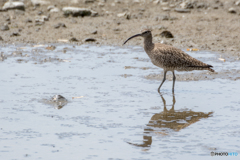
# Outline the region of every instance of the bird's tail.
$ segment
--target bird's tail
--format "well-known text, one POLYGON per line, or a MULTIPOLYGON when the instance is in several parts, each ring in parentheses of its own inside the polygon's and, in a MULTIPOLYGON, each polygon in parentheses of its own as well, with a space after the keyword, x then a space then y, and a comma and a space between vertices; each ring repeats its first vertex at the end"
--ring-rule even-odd
POLYGON ((189 66, 187 67, 192 67, 201 69, 206 70, 204 69, 211 71, 212 72, 216 72, 210 67, 214 67, 210 65, 206 65, 204 66, 189 66))

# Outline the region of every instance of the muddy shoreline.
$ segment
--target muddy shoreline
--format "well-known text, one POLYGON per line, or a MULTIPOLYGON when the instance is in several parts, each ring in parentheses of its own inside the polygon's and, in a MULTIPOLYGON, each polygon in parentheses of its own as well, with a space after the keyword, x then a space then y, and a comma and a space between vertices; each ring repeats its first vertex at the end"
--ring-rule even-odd
MULTIPOLYGON (((163 42, 179 48, 196 48, 200 50, 216 51, 230 55, 240 56, 239 47, 240 37, 238 33, 240 26, 239 6, 237 6, 235 1, 211 1, 211 2, 200 0, 192 2, 191 6, 184 7, 182 3, 189 1, 176 2, 172 0, 166 1, 145 1, 109 1, 73 1, 69 2, 64 0, 60 2, 55 0, 51 0, 46 4, 35 5, 30 1, 24 1, 25 11, 14 9, 2 11, 0 13, 1 34, 2 40, 0 40, 1 44, 35 43, 36 44, 59 43, 74 43, 79 45, 87 43, 103 45, 117 45, 121 46, 124 41, 130 36, 139 32, 143 28, 151 28, 154 36, 154 42, 163 42), (89 8, 98 14, 94 16, 86 16, 82 17, 64 16, 62 8, 66 6, 85 8, 89 8), (169 31, 173 34, 174 38, 165 38, 160 36, 160 33, 165 30, 169 31), (179 8, 188 10, 188 13, 181 13, 174 11, 179 8), (51 12, 49 6, 55 7, 60 10, 57 12, 51 12), (48 19, 43 22, 36 20, 45 15, 48 19), (233 7, 236 11, 233 13, 228 10, 233 7), (9 30, 3 30, 4 25, 8 26, 9 30)), ((128 45, 142 45, 142 38, 129 41, 128 45)))

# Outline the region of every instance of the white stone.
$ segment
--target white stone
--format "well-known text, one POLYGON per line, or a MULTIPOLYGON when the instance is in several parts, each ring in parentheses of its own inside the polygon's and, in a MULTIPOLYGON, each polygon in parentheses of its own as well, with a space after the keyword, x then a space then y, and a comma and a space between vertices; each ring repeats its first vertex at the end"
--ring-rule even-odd
POLYGON ((39 0, 31 0, 31 1, 34 6, 41 5, 47 5, 51 3, 49 1, 39 0))
POLYGON ((50 11, 51 13, 55 13, 61 11, 59 9, 55 7, 56 8, 52 8, 50 11))
POLYGON ((117 14, 118 17, 124 17, 126 14, 126 12, 122 13, 117 14))
POLYGON ((10 9, 16 9, 25 10, 25 6, 23 2, 16 2, 8 1, 10 2, 6 2, 3 7, 2 9, 6 10, 5 9, 7 10, 10 9))

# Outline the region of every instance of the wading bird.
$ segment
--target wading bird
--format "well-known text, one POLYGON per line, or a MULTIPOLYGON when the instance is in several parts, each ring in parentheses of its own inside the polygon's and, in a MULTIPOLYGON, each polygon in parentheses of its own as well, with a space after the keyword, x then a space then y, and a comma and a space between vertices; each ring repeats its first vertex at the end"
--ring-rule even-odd
POLYGON ((161 68, 163 68, 164 72, 164 77, 158 89, 159 94, 160 93, 160 89, 166 79, 166 72, 171 71, 173 75, 173 82, 172 91, 174 94, 174 89, 176 77, 174 71, 182 71, 203 70, 208 70, 212 72, 214 72, 214 70, 210 68, 214 66, 206 64, 192 57, 186 53, 181 50, 174 47, 159 43, 153 43, 152 40, 152 34, 150 30, 144 30, 142 33, 134 35, 127 39, 123 44, 123 45, 132 38, 139 37, 139 36, 144 38, 144 49, 146 53, 147 53, 153 64, 161 68))

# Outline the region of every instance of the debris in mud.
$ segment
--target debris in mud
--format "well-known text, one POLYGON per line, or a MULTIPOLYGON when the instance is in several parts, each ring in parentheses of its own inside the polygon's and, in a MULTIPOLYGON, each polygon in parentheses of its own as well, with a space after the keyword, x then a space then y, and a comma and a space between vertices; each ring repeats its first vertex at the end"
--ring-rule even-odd
POLYGON ((58 42, 62 42, 66 43, 70 41, 66 39, 58 39, 58 42))
POLYGON ((83 98, 85 96, 81 96, 77 97, 72 97, 72 99, 76 99, 83 98))
POLYGON ((187 51, 199 51, 199 49, 194 48, 190 48, 190 50, 188 47, 187 51))
POLYGON ((159 35, 166 38, 174 38, 174 37, 170 31, 164 31, 159 35))
POLYGON ((14 56, 22 56, 22 52, 18 51, 13 52, 11 55, 14 56))
POLYGON ((56 48, 56 47, 52 45, 45 48, 48 50, 55 50, 56 48))
POLYGON ((223 61, 223 62, 227 61, 225 59, 221 57, 221 54, 219 60, 223 61))

